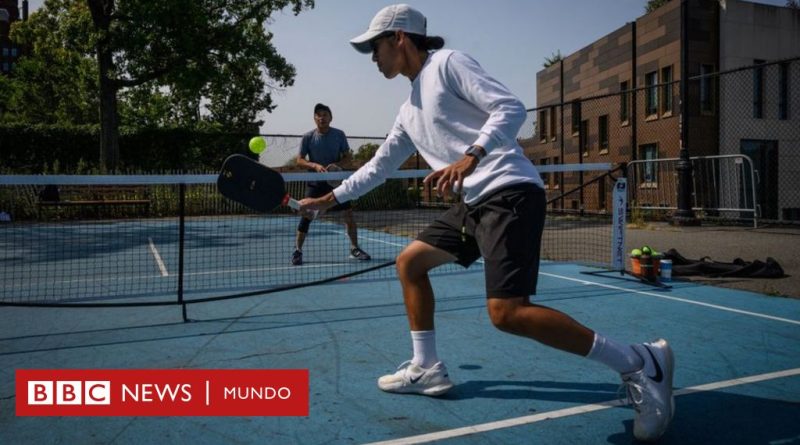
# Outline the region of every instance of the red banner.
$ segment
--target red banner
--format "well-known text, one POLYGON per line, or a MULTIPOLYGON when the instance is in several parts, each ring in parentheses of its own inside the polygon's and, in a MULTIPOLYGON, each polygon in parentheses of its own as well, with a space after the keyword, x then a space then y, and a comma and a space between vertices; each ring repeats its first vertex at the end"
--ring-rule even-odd
POLYGON ((309 385, 308 370, 230 370, 175 369, 171 370, 16 370, 16 416, 307 416, 309 411, 309 385))

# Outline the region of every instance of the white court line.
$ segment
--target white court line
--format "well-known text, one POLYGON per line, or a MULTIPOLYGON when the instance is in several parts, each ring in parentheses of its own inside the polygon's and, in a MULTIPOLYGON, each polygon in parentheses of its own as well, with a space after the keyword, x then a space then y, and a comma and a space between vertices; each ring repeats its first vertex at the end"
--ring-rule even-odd
MULTIPOLYGON (((366 445, 394 445, 419 444, 465 436, 540 422, 543 421, 593 412, 620 406, 627 405, 627 401, 617 399, 595 404, 590 404, 514 418, 431 433, 371 443, 366 445)), ((733 379, 685 388, 675 391, 673 395, 677 396, 732 387, 740 385, 800 375, 800 367, 787 370, 733 379)))
MULTIPOLYGON (((367 240, 385 244, 394 246, 403 247, 407 246, 410 242, 405 244, 396 243, 390 242, 383 240, 378 239, 359 235, 359 239, 367 240)), ((342 234, 346 234, 346 232, 344 231, 330 230, 329 228, 328 232, 331 233, 342 234)))
POLYGON ((800 321, 748 311, 707 303, 676 297, 669 296, 651 292, 636 290, 595 282, 542 272, 538 272, 543 275, 580 283, 586 285, 592 285, 625 292, 651 296, 680 302, 702 306, 730 312, 784 322, 797 325, 800 325, 800 321))
POLYGON ((162 277, 170 276, 163 261, 152 239, 153 238, 148 237, 149 247, 152 254, 157 264, 160 271, 162 277))

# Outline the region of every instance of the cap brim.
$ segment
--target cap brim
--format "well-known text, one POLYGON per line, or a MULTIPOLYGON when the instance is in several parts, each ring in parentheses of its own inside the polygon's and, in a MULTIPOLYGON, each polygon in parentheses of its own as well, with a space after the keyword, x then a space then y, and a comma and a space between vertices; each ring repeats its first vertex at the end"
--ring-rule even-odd
POLYGON ((372 46, 370 41, 382 33, 378 31, 368 31, 350 40, 350 43, 354 48, 357 51, 364 54, 368 54, 372 52, 372 46))

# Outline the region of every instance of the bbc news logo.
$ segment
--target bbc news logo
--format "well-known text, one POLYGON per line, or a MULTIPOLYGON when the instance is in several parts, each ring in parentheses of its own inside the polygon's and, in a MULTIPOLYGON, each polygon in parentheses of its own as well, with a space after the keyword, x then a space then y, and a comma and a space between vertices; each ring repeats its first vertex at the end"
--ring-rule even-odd
POLYGON ((307 416, 309 408, 308 387, 308 370, 17 370, 16 375, 16 415, 21 416, 307 416))
POLYGON ((40 381, 32 380, 27 382, 27 405, 110 405, 110 393, 111 385, 110 381, 40 381))

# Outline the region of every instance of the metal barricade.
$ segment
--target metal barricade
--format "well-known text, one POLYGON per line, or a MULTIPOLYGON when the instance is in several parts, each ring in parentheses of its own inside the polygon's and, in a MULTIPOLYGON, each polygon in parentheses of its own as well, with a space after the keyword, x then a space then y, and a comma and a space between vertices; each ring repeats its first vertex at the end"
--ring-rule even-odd
MULTIPOLYGON (((757 220, 760 215, 760 206, 756 199, 757 173, 754 169, 752 160, 746 155, 721 155, 711 156, 691 157, 692 169, 692 208, 700 220, 738 222, 752 220, 753 226, 757 228, 757 220)), ((678 187, 677 158, 664 158, 666 159, 639 160, 627 163, 627 175, 629 182, 629 207, 633 215, 632 220, 642 217, 658 219, 669 217, 677 207, 678 187)))

